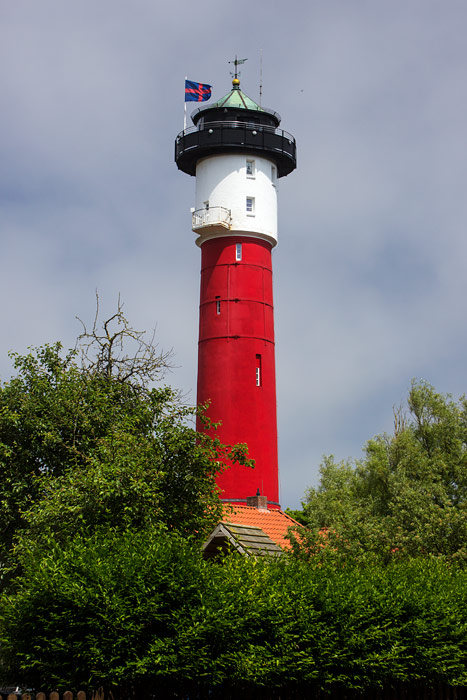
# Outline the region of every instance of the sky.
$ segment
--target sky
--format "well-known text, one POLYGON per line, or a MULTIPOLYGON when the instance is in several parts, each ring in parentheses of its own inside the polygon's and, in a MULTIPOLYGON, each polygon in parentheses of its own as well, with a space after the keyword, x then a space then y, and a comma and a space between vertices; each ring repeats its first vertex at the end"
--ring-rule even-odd
POLYGON ((0 0, 0 210, 2 318, 0 344, 0 379, 6 382, 13 372, 8 350, 24 353, 28 347, 58 340, 72 348, 81 329, 77 317, 92 325, 97 288, 103 317, 113 314, 120 293, 126 315, 135 329, 155 330, 160 348, 174 350, 174 367, 165 380, 183 391, 189 403, 196 402, 196 376, 200 256, 191 227, 190 207, 194 204, 195 179, 177 170, 173 157, 175 136, 183 127, 184 78, 212 84, 214 100, 231 89, 230 59, 248 58, 241 71, 241 87, 252 99, 259 99, 260 53, 263 58, 263 105, 282 114, 282 127, 296 136, 298 169, 279 181, 279 244, 273 253, 281 504, 298 508, 308 486, 317 486, 322 455, 360 459, 367 439, 393 429, 393 408, 405 401, 412 379, 422 379, 456 398, 466 392, 467 208, 467 5, 464 0, 294 0, 285 3, 238 0, 234 3, 192 2, 162 3, 155 0, 0 0))

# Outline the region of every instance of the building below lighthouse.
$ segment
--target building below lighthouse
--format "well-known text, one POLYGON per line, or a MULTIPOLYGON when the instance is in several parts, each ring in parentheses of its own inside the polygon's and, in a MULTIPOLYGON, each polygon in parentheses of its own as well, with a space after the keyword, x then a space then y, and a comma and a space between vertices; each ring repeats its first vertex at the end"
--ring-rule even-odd
POLYGON ((247 443, 249 456, 256 461, 254 469, 234 464, 217 478, 221 499, 240 508, 251 507, 253 498, 266 510, 280 509, 277 434, 273 286, 271 251, 277 243, 277 182, 296 168, 296 145, 293 136, 279 127, 281 119, 276 112, 263 108, 244 94, 236 75, 230 92, 216 103, 198 108, 192 115, 193 126, 178 134, 175 147, 175 159, 180 170, 196 178, 195 206, 192 211, 192 227, 201 251, 201 270, 197 400, 199 404, 208 404, 207 415, 214 422, 221 422, 216 434, 222 442, 229 444, 247 443))

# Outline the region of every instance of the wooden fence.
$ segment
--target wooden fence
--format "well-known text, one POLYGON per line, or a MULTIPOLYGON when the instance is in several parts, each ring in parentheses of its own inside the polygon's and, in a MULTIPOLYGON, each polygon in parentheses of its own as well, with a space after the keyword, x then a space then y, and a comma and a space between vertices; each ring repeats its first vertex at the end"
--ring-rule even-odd
POLYGON ((62 694, 55 691, 48 693, 43 692, 16 694, 18 693, 0 694, 1 700, 102 700, 104 696, 99 692, 88 694, 84 691, 79 691, 75 693, 71 691, 67 691, 62 694))
MULTIPOLYGON (((467 700, 467 688, 439 685, 433 688, 426 688, 414 686, 401 686, 397 688, 379 689, 370 689, 360 694, 355 692, 341 689, 336 689, 329 694, 321 692, 315 693, 308 691, 276 689, 268 691, 264 688, 251 694, 247 692, 238 693, 231 691, 222 696, 226 700, 235 700, 241 696, 243 700, 250 700, 250 698, 257 698, 271 700, 467 700)), ((0 692, 0 700, 104 700, 104 694, 100 691, 89 693, 82 691, 75 692, 67 691, 61 694, 55 691, 49 693, 39 692, 18 694, 14 693, 6 694, 0 692)), ((183 694, 174 693, 169 696, 175 700, 196 700, 209 697, 221 697, 213 693, 205 694, 195 690, 193 693, 183 694)), ((167 693, 159 694, 155 688, 149 697, 146 693, 145 698, 151 697, 157 700, 166 700, 167 693)), ((137 695, 135 700, 139 700, 137 695)))

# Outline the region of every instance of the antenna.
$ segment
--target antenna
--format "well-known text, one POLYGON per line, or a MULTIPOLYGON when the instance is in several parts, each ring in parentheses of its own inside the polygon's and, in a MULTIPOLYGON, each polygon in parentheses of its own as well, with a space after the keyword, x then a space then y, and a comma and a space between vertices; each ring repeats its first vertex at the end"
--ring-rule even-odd
POLYGON ((259 105, 261 108, 262 99, 263 79, 263 51, 264 50, 260 49, 260 76, 259 97, 259 105))

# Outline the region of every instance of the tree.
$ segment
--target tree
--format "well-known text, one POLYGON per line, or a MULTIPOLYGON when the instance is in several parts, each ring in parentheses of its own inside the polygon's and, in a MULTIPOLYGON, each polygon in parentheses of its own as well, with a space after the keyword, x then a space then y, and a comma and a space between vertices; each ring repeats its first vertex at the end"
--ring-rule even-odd
POLYGON ((84 330, 75 349, 63 353, 60 342, 33 350, 25 356, 14 355, 16 376, 0 386, 0 504, 2 515, 0 538, 0 559, 2 570, 10 565, 13 544, 21 531, 26 530, 25 537, 40 539, 48 531, 63 539, 104 524, 108 527, 142 527, 149 523, 162 522, 171 528, 201 536, 220 513, 220 505, 214 480, 226 459, 248 463, 241 448, 222 445, 219 440, 197 433, 190 423, 197 415, 199 409, 183 406, 176 392, 165 386, 154 386, 154 381, 162 377, 170 355, 158 352, 153 342, 146 343, 142 334, 133 330, 124 317, 120 303, 117 313, 104 322, 101 333, 95 320, 91 333, 84 330), (127 341, 135 343, 134 351, 128 352, 127 341))
POLYGON ((304 550, 296 541, 297 550, 302 554, 321 551, 323 544, 331 545, 328 550, 355 554, 372 553, 385 558, 432 554, 467 561, 467 401, 464 396, 457 402, 438 393, 425 382, 413 382, 408 398, 408 416, 400 408, 395 413, 394 435, 380 435, 367 442, 364 459, 353 464, 349 462, 335 463, 332 457, 326 458, 321 468, 320 486, 308 490, 304 507, 304 517, 312 531, 306 538, 307 544, 304 550))

